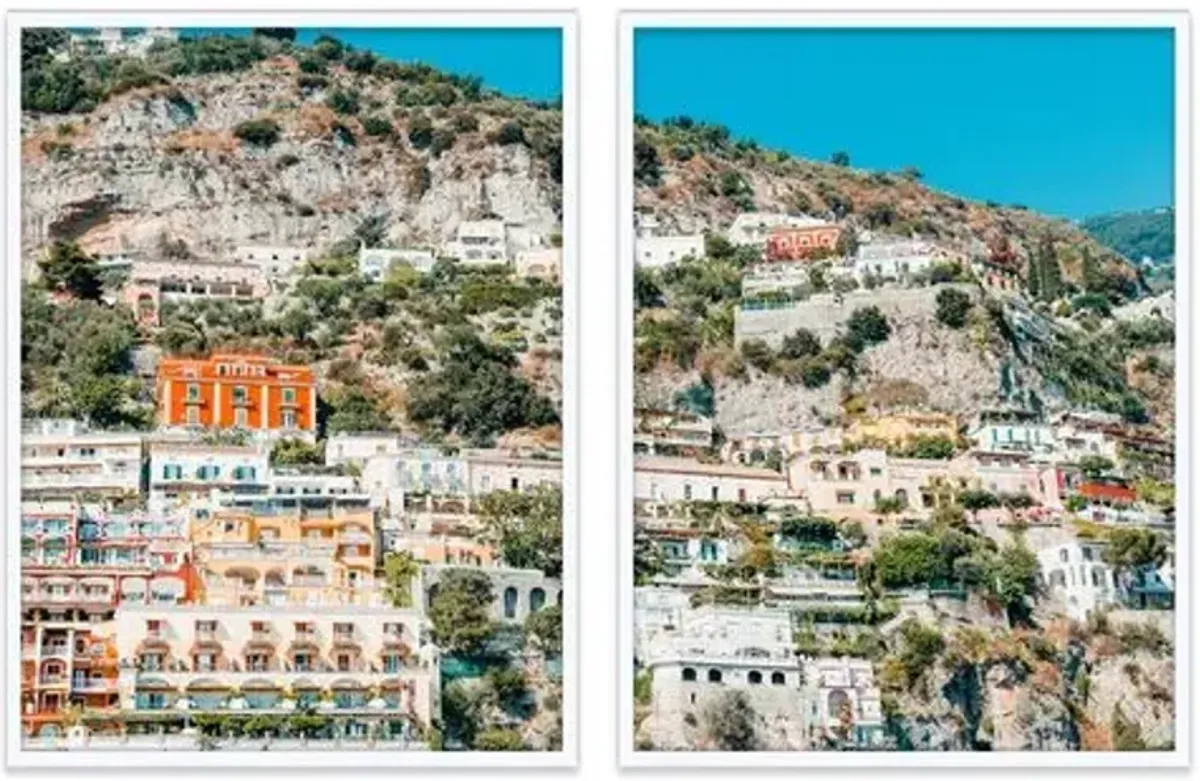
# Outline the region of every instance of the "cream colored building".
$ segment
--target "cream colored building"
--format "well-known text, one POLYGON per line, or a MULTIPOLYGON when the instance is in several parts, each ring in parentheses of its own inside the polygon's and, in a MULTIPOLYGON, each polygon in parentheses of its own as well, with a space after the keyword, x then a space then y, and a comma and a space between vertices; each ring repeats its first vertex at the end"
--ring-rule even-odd
POLYGON ((384 605, 382 594, 375 589, 376 547, 375 521, 373 511, 334 511, 288 515, 259 515, 238 511, 223 511, 193 522, 192 537, 195 560, 203 582, 200 601, 208 605, 285 607, 292 605, 317 606, 384 605))
POLYGON ((636 457, 634 499, 657 502, 697 501, 759 502, 767 499, 791 496, 786 475, 768 469, 730 464, 712 464, 690 459, 658 456, 642 455, 636 457))
POLYGON ((47 419, 27 422, 22 428, 20 473, 22 497, 75 499, 84 496, 116 497, 136 495, 141 491, 144 456, 143 435, 137 432, 90 431, 82 422, 71 420, 47 419))
POLYGON ((942 437, 956 441, 958 434, 958 423, 953 415, 946 413, 910 411, 880 416, 868 416, 856 418, 846 427, 845 439, 850 442, 874 442, 884 444, 901 444, 918 437, 942 437))
POLYGON ((341 718, 352 736, 359 721, 381 720, 427 724, 438 711, 439 661, 435 648, 422 644, 422 619, 418 611, 392 608, 292 606, 288 607, 174 606, 121 606, 114 619, 116 643, 121 665, 119 684, 121 711, 240 712, 284 713, 313 707, 318 714, 341 718))

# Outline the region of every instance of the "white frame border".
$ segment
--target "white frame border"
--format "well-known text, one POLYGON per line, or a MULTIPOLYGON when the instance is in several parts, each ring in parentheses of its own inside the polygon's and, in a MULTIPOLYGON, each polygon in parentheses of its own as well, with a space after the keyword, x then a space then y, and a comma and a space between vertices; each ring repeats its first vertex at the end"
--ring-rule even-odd
POLYGON ((870 767, 874 768, 1125 767, 1188 767, 1190 750, 1190 590, 1191 542, 1190 439, 1191 233, 1190 90, 1191 60, 1190 15, 1185 11, 1144 12, 1002 11, 851 11, 829 12, 622 12, 619 23, 618 202, 619 395, 618 424, 618 544, 619 560, 618 697, 620 766, 632 768, 870 767), (1168 752, 739 752, 636 751, 633 739, 633 446, 633 208, 634 32, 638 28, 859 27, 863 28, 978 27, 1166 27, 1174 29, 1175 85, 1176 339, 1176 476, 1177 506, 1176 549, 1177 561, 1175 649, 1175 750, 1168 752))
MULTIPOLYGON (((20 460, 20 200, 20 28, 46 26, 93 26, 242 27, 253 26, 332 27, 556 28, 561 29, 564 259, 562 273, 563 344, 562 376, 564 557, 563 587, 565 591, 562 718, 563 748, 556 752, 298 751, 237 752, 80 750, 76 751, 24 750, 19 718, 5 718, 7 768, 310 768, 400 769, 417 767, 498 769, 576 767, 578 762, 579 670, 579 457, 578 354, 579 340, 578 291, 580 267, 578 119, 579 60, 577 12, 569 10, 497 12, 449 9, 441 11, 356 12, 318 11, 272 12, 112 11, 10 12, 6 19, 8 52, 7 151, 8 262, 4 351, 6 376, 3 394, 7 403, 4 430, 6 552, 19 551, 19 524, 12 522, 13 508, 20 508, 19 464, 20 460)), ((5 713, 14 716, 20 712, 20 618, 20 559, 9 555, 6 581, 6 622, 7 648, 5 713)))

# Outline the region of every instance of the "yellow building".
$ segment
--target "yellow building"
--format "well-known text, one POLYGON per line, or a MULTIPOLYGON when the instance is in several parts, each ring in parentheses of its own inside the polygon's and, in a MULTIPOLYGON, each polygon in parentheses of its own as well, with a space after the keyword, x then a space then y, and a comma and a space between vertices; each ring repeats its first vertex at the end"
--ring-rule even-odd
POLYGON ((332 510, 324 512, 262 515, 244 511, 219 511, 209 518, 193 521, 192 538, 195 561, 203 579, 199 603, 224 606, 353 605, 382 604, 374 588, 376 553, 375 517, 372 510, 332 510))
POLYGON ((958 423, 953 415, 945 413, 913 411, 877 416, 855 418, 845 429, 845 442, 879 446, 899 445, 918 437, 944 437, 954 440, 958 438, 958 423))

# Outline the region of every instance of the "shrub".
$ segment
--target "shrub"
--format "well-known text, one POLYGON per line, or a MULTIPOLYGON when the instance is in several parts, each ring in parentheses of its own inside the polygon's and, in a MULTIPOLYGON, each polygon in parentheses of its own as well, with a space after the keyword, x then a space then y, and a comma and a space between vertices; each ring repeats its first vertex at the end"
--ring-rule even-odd
POLYGON ((876 306, 857 308, 851 315, 847 322, 847 337, 849 344, 859 350, 864 349, 869 346, 886 341, 890 337, 891 329, 886 318, 876 306))
POLYGON ((298 66, 300 71, 305 74, 324 74, 327 70, 324 61, 311 57, 304 57, 299 60, 298 66))
POLYGON ((432 144, 434 131, 433 123, 428 117, 423 114, 419 114, 411 120, 409 127, 408 138, 411 145, 417 149, 423 149, 427 148, 432 144))
POLYGON ((358 113, 360 108, 360 97, 358 92, 353 90, 344 90, 339 88, 332 92, 326 99, 326 104, 329 108, 337 113, 345 115, 354 115, 358 113))
POLYGON ((951 328, 958 329, 965 325, 971 306, 971 301, 968 293, 952 288, 947 288, 940 291, 936 297, 936 317, 939 322, 951 328))
POLYGON ((365 133, 369 136, 379 137, 380 136, 391 136, 394 131, 392 123, 386 119, 380 116, 370 116, 362 119, 362 126, 365 133))
POLYGON ((509 120, 502 125, 491 137, 491 142, 501 145, 523 144, 527 142, 524 130, 520 123, 514 120, 509 120))
POLYGON ((461 133, 476 132, 479 128, 479 123, 477 118, 474 114, 467 111, 462 111, 454 117, 453 126, 456 132, 461 133))
POLYGON ((278 140, 280 133, 280 128, 277 122, 268 118, 245 121, 234 127, 234 135, 243 141, 249 144, 262 147, 268 147, 272 145, 278 140))
POLYGON ((749 339, 741 344, 741 354, 745 361, 760 371, 769 372, 776 358, 770 347, 765 341, 758 339, 749 339))
POLYGON ((454 131, 448 128, 443 127, 435 129, 431 137, 430 148, 430 152, 434 157, 438 157, 442 153, 449 150, 454 146, 456 139, 454 131))

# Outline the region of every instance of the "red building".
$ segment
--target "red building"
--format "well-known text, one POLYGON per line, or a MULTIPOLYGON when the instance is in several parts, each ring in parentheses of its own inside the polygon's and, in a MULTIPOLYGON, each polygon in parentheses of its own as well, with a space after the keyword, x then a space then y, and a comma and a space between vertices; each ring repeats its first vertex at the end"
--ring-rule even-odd
POLYGON ((156 393, 160 423, 165 426, 180 426, 225 429, 312 432, 316 429, 316 378, 308 366, 282 365, 262 355, 215 354, 206 359, 164 359, 159 366, 156 393))
POLYGON ((767 260, 776 261, 792 261, 805 259, 812 256, 817 250, 824 249, 831 252, 835 250, 841 231, 837 225, 823 222, 809 225, 784 225, 773 228, 767 236, 765 254, 767 260))

